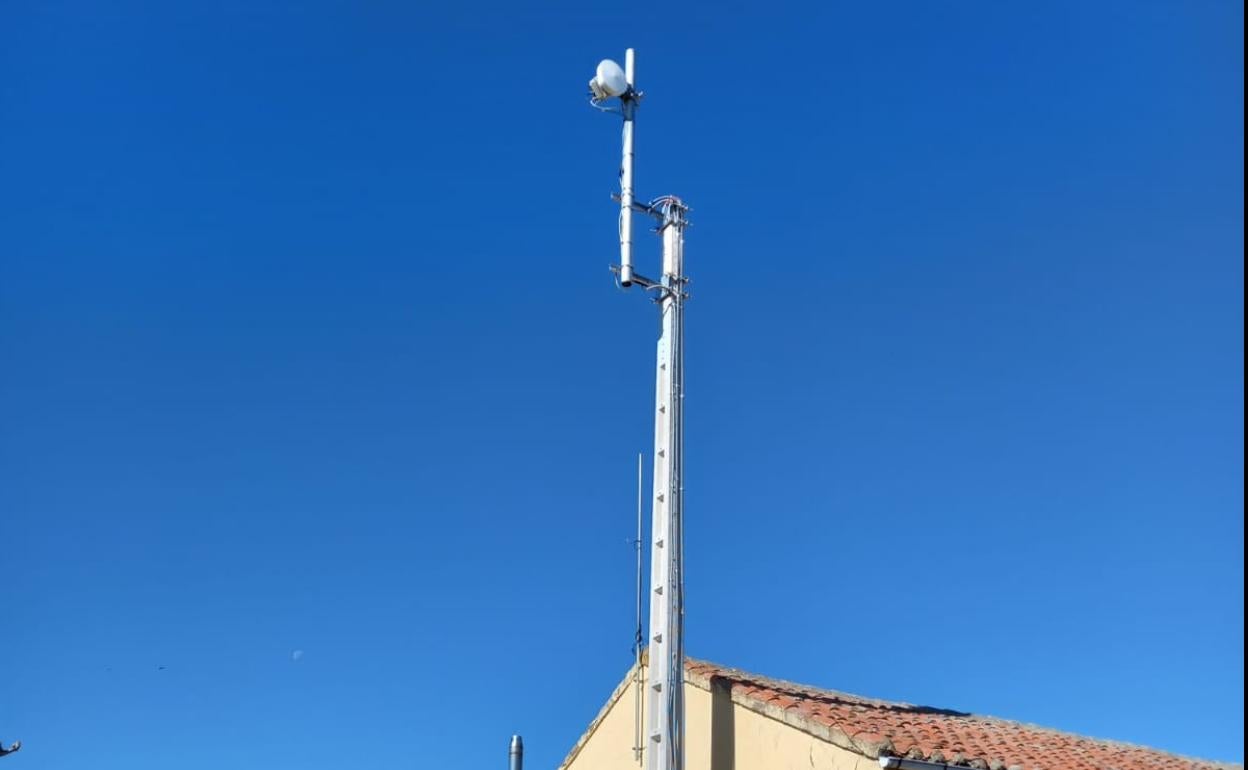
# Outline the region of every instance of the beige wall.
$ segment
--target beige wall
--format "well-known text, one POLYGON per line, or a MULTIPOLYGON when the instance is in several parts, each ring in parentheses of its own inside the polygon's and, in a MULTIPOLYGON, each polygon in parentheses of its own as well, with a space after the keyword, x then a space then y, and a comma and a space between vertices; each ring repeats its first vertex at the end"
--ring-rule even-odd
MULTIPOLYGON (((733 703, 727 691, 716 688, 714 693, 686 681, 686 770, 870 770, 879 766, 873 760, 840 748, 796 728, 733 703)), ((561 770, 638 770, 640 766, 634 759, 634 689, 627 679, 616 692, 561 770)))

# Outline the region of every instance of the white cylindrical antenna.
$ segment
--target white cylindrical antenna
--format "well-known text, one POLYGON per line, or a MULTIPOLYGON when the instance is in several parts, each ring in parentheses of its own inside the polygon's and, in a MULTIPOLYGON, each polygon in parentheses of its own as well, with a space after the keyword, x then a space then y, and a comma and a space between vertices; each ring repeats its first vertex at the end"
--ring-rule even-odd
POLYGON ((632 210, 634 202, 633 179, 634 151, 634 129, 636 104, 635 93, 635 53, 633 48, 626 49, 624 74, 628 89, 621 99, 624 120, 622 132, 623 147, 620 174, 621 193, 620 198, 619 230, 620 250, 620 281, 622 286, 629 287, 633 280, 632 253, 632 210))

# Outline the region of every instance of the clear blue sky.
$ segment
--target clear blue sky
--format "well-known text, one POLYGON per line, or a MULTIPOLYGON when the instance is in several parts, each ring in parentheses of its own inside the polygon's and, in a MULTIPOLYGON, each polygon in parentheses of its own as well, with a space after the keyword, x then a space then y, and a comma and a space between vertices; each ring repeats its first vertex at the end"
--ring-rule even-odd
MULTIPOLYGON (((446 3, 45 2, 0 5, 0 739, 26 741, 12 769, 503 768, 510 733, 525 734, 531 768, 554 768, 630 665, 634 453, 650 446, 654 309, 612 287, 619 122, 589 109, 582 96, 596 60, 635 45, 646 99, 638 128, 640 192, 681 194, 695 207, 688 245, 688 651, 699 657, 822 686, 1009 717, 1221 759, 1243 759, 1243 10, 1240 2, 543 4, 542 10, 446 3)), ((639 265, 654 264, 658 243, 646 236, 639 265)))

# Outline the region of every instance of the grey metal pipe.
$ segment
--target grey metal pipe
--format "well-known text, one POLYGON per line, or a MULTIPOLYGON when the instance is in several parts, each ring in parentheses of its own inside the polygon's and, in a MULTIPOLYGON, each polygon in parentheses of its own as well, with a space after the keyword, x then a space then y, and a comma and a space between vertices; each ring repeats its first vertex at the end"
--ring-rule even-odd
POLYGON ((509 770, 523 770, 523 742, 521 736, 517 734, 512 736, 509 749, 509 770))

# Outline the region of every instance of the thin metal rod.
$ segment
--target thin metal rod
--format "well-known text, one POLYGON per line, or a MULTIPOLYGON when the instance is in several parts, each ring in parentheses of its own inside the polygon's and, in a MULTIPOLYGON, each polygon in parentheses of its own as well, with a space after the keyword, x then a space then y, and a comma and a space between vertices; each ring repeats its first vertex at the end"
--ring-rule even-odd
POLYGON ((635 761, 641 765, 644 745, 643 731, 643 699, 642 652, 644 641, 643 614, 643 594, 644 590, 643 573, 643 517, 644 454, 639 452, 637 458, 637 514, 636 537, 634 544, 636 555, 636 620, 634 645, 635 659, 634 679, 635 717, 635 730, 634 749, 635 761))

